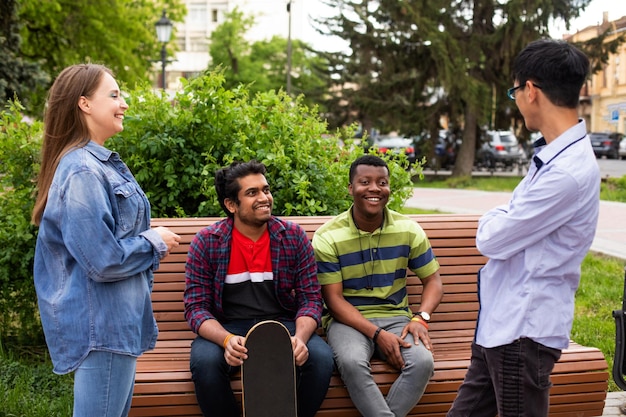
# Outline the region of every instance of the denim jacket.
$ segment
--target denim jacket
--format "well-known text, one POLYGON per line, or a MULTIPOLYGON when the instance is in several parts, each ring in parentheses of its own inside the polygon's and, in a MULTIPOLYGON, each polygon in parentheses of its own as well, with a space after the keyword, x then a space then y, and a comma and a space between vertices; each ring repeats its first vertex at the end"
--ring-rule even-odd
POLYGON ((154 347, 158 331, 153 315, 150 295, 153 282, 153 273, 168 249, 156 231, 150 230, 150 206, 146 196, 119 155, 93 142, 89 142, 85 147, 73 149, 62 157, 54 176, 38 233, 34 264, 34 278, 42 324, 56 374, 74 371, 91 350, 99 350, 136 356, 154 347))

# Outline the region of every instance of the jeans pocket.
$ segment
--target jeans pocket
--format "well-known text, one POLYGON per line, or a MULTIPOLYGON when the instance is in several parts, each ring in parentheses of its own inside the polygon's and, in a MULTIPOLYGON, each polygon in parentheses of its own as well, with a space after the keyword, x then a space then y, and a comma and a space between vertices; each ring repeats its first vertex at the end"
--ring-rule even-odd
POLYGON ((539 386, 543 388, 550 387, 551 383, 550 377, 556 362, 560 358, 561 352, 560 350, 548 347, 537 342, 537 382, 539 386))

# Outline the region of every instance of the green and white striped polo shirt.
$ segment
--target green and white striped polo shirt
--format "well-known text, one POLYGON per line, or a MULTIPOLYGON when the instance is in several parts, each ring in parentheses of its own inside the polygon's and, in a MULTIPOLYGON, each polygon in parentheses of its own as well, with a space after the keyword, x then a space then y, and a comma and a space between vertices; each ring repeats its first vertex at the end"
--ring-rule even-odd
POLYGON ((353 305, 368 319, 391 317, 401 315, 412 316, 409 310, 406 283, 407 268, 411 269, 419 278, 429 277, 439 269, 439 265, 433 252, 426 234, 418 223, 404 215, 385 208, 383 226, 371 233, 359 230, 352 219, 351 209, 335 217, 317 230, 312 241, 318 267, 318 278, 322 286, 342 282, 344 298, 353 305))

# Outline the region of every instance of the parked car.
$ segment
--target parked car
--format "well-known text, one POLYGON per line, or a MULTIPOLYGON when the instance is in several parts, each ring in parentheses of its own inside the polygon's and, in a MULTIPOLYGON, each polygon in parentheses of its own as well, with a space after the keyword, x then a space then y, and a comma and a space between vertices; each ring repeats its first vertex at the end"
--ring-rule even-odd
POLYGON ((511 170, 515 167, 518 167, 522 164, 526 163, 527 159, 526 153, 516 137, 511 131, 486 131, 482 140, 482 144, 476 153, 476 157, 475 161, 478 168, 485 168, 490 170, 494 170, 500 168, 511 170))
POLYGON ((594 153, 598 158, 605 156, 610 159, 618 159, 620 156, 619 151, 621 142, 624 135, 616 132, 611 133, 609 132, 591 132, 589 135, 594 153))
POLYGON ((460 139, 456 139, 448 130, 442 129, 438 131, 438 135, 433 142, 431 138, 430 133, 426 132, 414 138, 415 150, 417 160, 421 160, 426 157, 426 166, 434 170, 443 169, 450 169, 454 166, 458 149, 460 145, 460 139))
POLYGON ((416 157, 413 142, 411 139, 398 136, 377 136, 373 142, 373 146, 376 146, 381 153, 391 153, 396 156, 401 153, 405 153, 410 163, 415 163, 416 157))
POLYGON ((620 159, 626 159, 626 137, 624 137, 620 142, 619 151, 619 155, 620 159))

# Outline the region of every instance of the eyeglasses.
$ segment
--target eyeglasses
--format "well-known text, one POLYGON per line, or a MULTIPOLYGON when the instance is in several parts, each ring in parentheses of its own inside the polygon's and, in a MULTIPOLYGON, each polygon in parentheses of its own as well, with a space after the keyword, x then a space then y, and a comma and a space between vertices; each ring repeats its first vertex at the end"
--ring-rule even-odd
MULTIPOLYGON (((507 91, 507 97, 514 101, 515 99, 515 94, 516 90, 517 90, 524 87, 525 85, 526 84, 521 84, 516 87, 509 88, 507 91)), ((542 87, 534 83, 531 83, 535 88, 542 89, 542 87)))

